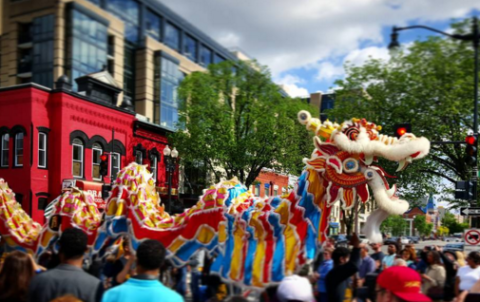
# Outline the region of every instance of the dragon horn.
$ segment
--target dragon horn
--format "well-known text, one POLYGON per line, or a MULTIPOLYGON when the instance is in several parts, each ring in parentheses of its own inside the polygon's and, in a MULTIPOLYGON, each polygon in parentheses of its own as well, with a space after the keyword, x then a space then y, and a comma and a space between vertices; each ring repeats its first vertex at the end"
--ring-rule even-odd
POLYGON ((317 118, 312 118, 310 112, 303 110, 298 113, 298 119, 301 124, 305 125, 307 130, 312 132, 316 135, 324 138, 329 139, 333 131, 334 130, 340 127, 337 123, 334 124, 327 120, 323 123, 317 118))

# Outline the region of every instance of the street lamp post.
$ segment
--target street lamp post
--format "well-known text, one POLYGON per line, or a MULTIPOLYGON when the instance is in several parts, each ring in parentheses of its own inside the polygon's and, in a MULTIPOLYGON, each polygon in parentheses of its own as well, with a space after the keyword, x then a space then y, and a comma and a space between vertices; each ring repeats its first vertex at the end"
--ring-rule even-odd
POLYGON ((168 178, 168 203, 167 210, 170 215, 171 213, 171 199, 172 181, 172 177, 177 165, 178 152, 175 147, 172 151, 167 144, 163 151, 165 166, 166 167, 166 171, 168 178))
MULTIPOLYGON (((480 39, 480 35, 479 30, 478 21, 477 17, 472 17, 472 23, 471 32, 467 34, 450 34, 427 26, 421 25, 416 25, 404 27, 395 27, 394 25, 391 35, 391 40, 388 49, 393 51, 399 47, 400 45, 398 41, 398 32, 405 30, 420 28, 421 29, 425 29, 451 38, 457 40, 472 42, 473 47, 474 51, 474 91, 473 100, 474 104, 473 123, 473 135, 478 138, 478 67, 478 51, 480 39)), ((473 172, 471 177, 476 183, 478 175, 477 174, 478 168, 476 163, 473 169, 473 172)), ((477 225, 476 221, 472 226, 477 225)))

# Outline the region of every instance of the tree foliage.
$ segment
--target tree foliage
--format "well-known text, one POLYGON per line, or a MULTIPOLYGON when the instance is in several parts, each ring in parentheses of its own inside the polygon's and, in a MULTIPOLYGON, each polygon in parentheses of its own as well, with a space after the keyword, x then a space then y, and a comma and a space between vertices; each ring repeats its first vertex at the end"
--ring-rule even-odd
POLYGON ((469 227, 469 223, 459 223, 453 214, 446 212, 445 215, 441 221, 441 224, 449 229, 449 234, 459 233, 464 231, 465 229, 469 227))
POLYGON ((444 236, 449 234, 449 230, 448 227, 443 226, 439 226, 441 227, 438 227, 437 232, 439 236, 444 236))
POLYGON ((272 82, 268 70, 263 67, 259 70, 246 63, 226 61, 215 65, 211 64, 206 72, 194 72, 185 78, 179 88, 180 99, 186 100, 181 110, 180 121, 187 131, 178 131, 169 137, 178 149, 183 161, 190 162, 204 161, 209 172, 213 172, 217 182, 223 177, 231 178, 236 177, 248 186, 253 182, 263 168, 270 168, 280 171, 298 174, 302 166, 302 158, 310 154, 313 147, 310 134, 297 121, 297 114, 301 109, 311 111, 313 116, 318 115, 306 102, 282 96, 277 85, 272 82))
MULTIPOLYGON (((339 122, 354 117, 363 117, 384 127, 382 133, 394 136, 393 127, 396 123, 411 122, 414 135, 427 137, 430 141, 463 141, 466 134, 473 128, 473 51, 470 44, 450 39, 445 39, 435 36, 423 41, 417 41, 403 52, 387 61, 371 59, 362 66, 345 65, 347 77, 336 82, 339 87, 334 108, 327 113, 329 117, 339 122), (358 93, 364 88, 367 93, 358 93)), ((400 194, 408 200, 416 201, 430 193, 443 193, 442 198, 453 202, 454 207, 462 206, 465 202, 453 200, 452 184, 457 180, 470 178, 470 169, 464 159, 464 147, 460 145, 446 144, 432 144, 430 155, 425 159, 416 161, 406 170, 398 174, 397 182, 401 190, 400 194)), ((455 33, 464 33, 471 27, 468 20, 452 24, 455 33)), ((381 165, 391 171, 397 167, 392 163, 382 161, 381 165)))
POLYGON ((407 223, 404 218, 400 215, 392 215, 387 218, 387 219, 383 221, 380 227, 381 232, 390 233, 394 236, 399 236, 404 235, 405 228, 407 227, 407 223))
POLYGON ((414 219, 414 226, 421 235, 428 236, 432 233, 433 228, 433 224, 431 223, 427 223, 426 218, 426 216, 422 215, 416 215, 414 219))

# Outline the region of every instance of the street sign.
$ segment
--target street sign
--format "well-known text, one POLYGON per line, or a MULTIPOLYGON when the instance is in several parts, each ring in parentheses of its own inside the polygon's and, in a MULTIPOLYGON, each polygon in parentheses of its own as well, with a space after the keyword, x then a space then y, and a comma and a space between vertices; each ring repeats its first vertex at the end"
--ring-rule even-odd
POLYGON ((480 207, 470 207, 466 208, 462 207, 460 210, 461 215, 466 216, 480 216, 480 207))
POLYGON ((480 244, 480 230, 478 229, 466 229, 464 233, 464 237, 465 245, 468 246, 479 246, 480 244))

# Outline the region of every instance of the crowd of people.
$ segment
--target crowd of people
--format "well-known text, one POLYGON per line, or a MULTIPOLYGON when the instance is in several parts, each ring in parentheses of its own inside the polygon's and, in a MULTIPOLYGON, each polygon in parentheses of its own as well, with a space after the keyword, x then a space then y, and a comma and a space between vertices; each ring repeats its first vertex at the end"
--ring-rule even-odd
POLYGON ((480 301, 480 253, 471 251, 465 259, 463 252, 444 250, 436 246, 426 247, 418 253, 413 245, 388 244, 387 254, 382 253, 381 244, 362 245, 357 236, 353 235, 350 242, 351 248, 336 245, 333 239, 324 244, 315 262, 304 266, 295 274, 285 277, 280 284, 269 287, 259 295, 253 295, 244 289, 222 282, 218 276, 208 274, 211 259, 202 253, 182 268, 171 268, 165 260, 166 250, 160 242, 153 240, 146 240, 139 245, 135 253, 131 253, 128 239, 124 239, 117 249, 107 256, 89 261, 83 257, 87 251, 87 236, 82 230, 71 228, 62 233, 58 243, 59 247, 58 253, 47 253, 36 262, 30 254, 19 251, 5 253, 0 265, 0 302, 23 302, 27 301, 50 302, 65 302, 162 301, 169 302, 184 301, 187 295, 194 302, 247 302, 246 297, 265 302, 339 302, 350 301, 405 302, 449 301, 462 302, 480 301))

